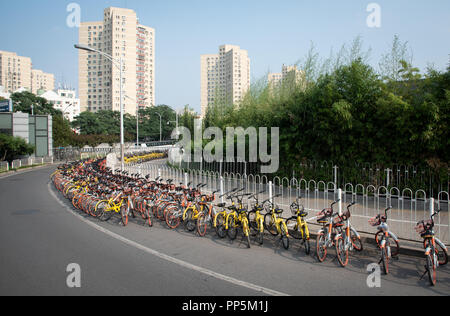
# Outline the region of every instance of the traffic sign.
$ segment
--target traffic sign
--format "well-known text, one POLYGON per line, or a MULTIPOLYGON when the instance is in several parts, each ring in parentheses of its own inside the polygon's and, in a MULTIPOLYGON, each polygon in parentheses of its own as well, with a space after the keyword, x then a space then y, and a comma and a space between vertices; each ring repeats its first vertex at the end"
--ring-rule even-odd
POLYGON ((12 112, 12 100, 0 100, 0 112, 12 112))

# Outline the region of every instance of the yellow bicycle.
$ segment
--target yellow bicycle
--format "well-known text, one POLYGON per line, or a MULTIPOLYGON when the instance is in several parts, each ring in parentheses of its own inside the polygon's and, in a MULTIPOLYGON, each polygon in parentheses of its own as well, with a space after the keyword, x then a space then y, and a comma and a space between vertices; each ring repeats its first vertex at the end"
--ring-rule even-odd
POLYGON ((191 204, 184 210, 182 219, 186 229, 191 232, 195 230, 197 226, 197 221, 199 217, 203 212, 203 210, 205 206, 203 204, 199 204, 195 202, 191 204))
POLYGON ((249 199, 254 199, 255 201, 254 206, 253 204, 252 209, 248 214, 248 218, 250 227, 255 233, 258 244, 261 245, 263 244, 265 227, 264 224, 264 216, 261 211, 264 211, 264 203, 269 200, 259 203, 258 195, 265 192, 265 190, 260 192, 249 197, 249 199))
POLYGON ((95 213, 101 221, 107 221, 115 214, 121 214, 121 220, 123 225, 127 227, 128 221, 128 208, 125 202, 129 197, 124 196, 122 191, 119 193, 113 196, 108 200, 102 200, 97 203, 95 207, 95 213))
POLYGON ((266 230, 270 232, 275 237, 280 235, 283 246, 287 251, 289 248, 289 234, 288 229, 286 224, 286 220, 281 217, 281 214, 283 214, 284 210, 279 208, 275 206, 274 199, 282 195, 280 194, 273 197, 271 202, 269 199, 266 210, 268 211, 264 218, 265 226, 266 230))
POLYGON ((306 223, 306 218, 308 214, 305 210, 304 206, 300 204, 301 196, 290 206, 293 216, 285 222, 288 228, 293 227, 290 231, 290 235, 295 239, 302 241, 302 245, 304 245, 306 254, 309 255, 310 253, 310 234, 307 222, 306 223))
POLYGON ((244 236, 247 242, 247 247, 249 248, 251 247, 250 240, 250 228, 248 219, 247 214, 247 209, 244 208, 242 203, 243 197, 251 195, 252 194, 243 194, 241 195, 237 195, 233 196, 237 201, 237 207, 233 205, 232 211, 227 215, 226 226, 227 234, 231 240, 235 240, 237 237, 237 231, 240 226, 244 236))
POLYGON ((227 234, 226 226, 226 222, 229 212, 234 209, 235 204, 231 197, 231 195, 235 194, 238 192, 244 191, 243 190, 242 188, 240 191, 236 188, 224 194, 219 197, 220 198, 227 196, 227 200, 231 200, 232 204, 230 207, 226 207, 226 203, 220 203, 215 206, 221 209, 221 211, 217 212, 214 218, 214 227, 219 238, 225 238, 227 234))

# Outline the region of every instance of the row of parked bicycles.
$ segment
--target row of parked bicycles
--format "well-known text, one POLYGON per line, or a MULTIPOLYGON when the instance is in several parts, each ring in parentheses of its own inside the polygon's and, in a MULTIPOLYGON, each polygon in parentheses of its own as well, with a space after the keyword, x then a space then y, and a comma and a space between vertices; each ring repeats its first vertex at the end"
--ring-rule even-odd
POLYGON ((146 162, 154 160, 162 159, 167 157, 167 153, 165 152, 149 152, 145 153, 141 153, 129 154, 124 157, 124 161, 126 164, 135 163, 139 163, 146 162))
MULTIPOLYGON (((238 239, 238 234, 250 249, 252 236, 258 245, 263 245, 266 233, 278 238, 284 248, 289 249, 291 240, 299 240, 306 254, 311 254, 311 235, 306 218, 308 213, 301 203, 301 196, 290 205, 291 217, 284 218, 285 211, 278 207, 275 201, 281 195, 276 195, 263 201, 259 198, 266 192, 247 193, 244 188, 236 188, 217 197, 229 203, 215 203, 218 190, 208 194, 202 191, 207 184, 199 184, 195 186, 174 183, 171 179, 153 179, 124 171, 107 169, 105 160, 85 160, 60 166, 51 176, 54 185, 76 208, 101 221, 108 221, 115 215, 119 217, 122 225, 127 226, 130 218, 141 218, 151 228, 155 221, 162 221, 170 230, 182 227, 203 237, 211 230, 220 238, 238 239), (249 209, 245 205, 252 205, 249 209)), ((340 265, 344 267, 349 264, 349 252, 364 250, 360 235, 350 222, 351 208, 357 204, 352 202, 342 214, 334 209, 339 200, 333 202, 330 207, 319 212, 315 218, 320 225, 315 244, 316 255, 319 262, 326 261, 328 250, 334 248, 340 265)), ((426 263, 423 277, 427 274, 431 285, 436 285, 436 269, 448 262, 447 247, 434 235, 434 216, 440 212, 436 211, 429 220, 417 222, 416 230, 424 240, 426 263)), ((388 275, 390 261, 398 256, 400 250, 399 239, 388 227, 388 214, 391 208, 387 208, 384 212, 369 220, 370 224, 378 229, 375 238, 380 253, 380 263, 384 273, 388 275)))

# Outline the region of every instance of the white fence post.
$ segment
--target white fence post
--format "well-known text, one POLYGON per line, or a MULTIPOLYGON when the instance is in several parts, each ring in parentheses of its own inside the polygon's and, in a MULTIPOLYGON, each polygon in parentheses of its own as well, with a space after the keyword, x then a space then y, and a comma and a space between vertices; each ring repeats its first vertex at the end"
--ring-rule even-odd
POLYGON ((226 202, 224 200, 224 180, 223 176, 220 176, 220 195, 222 196, 221 201, 222 203, 226 202))
POLYGON ((273 185, 272 181, 269 181, 269 194, 270 202, 273 203, 273 185))
POLYGON ((184 175, 185 183, 186 188, 187 187, 189 183, 188 180, 188 173, 185 173, 184 175))
POLYGON ((431 219, 431 217, 434 213, 434 200, 435 202, 434 198, 430 198, 430 202, 428 203, 430 203, 429 207, 430 217, 431 219))
POLYGON ((338 206, 339 214, 341 217, 343 213, 342 208, 342 189, 338 189, 338 201, 339 199, 338 206))
POLYGON ((339 168, 336 166, 333 167, 334 173, 334 181, 335 187, 334 186, 335 193, 338 186, 337 181, 338 173, 337 169, 339 168))

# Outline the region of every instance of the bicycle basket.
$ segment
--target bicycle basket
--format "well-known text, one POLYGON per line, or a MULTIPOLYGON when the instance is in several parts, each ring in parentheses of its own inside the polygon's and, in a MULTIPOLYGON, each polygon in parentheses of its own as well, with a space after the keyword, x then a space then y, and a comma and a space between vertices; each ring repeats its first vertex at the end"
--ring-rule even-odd
POLYGON ((376 215, 378 216, 369 219, 369 221, 368 221, 371 226, 376 227, 380 225, 381 223, 380 219, 380 215, 376 215))
POLYGON ((418 222, 416 226, 415 227, 416 232, 420 234, 424 234, 427 230, 431 228, 432 224, 432 221, 430 220, 426 221, 422 221, 418 222))
POLYGON ((347 210, 340 216, 343 221, 344 221, 348 220, 351 216, 350 212, 351 211, 347 210))
POLYGON ((319 223, 328 222, 329 218, 330 216, 331 218, 331 210, 329 209, 325 209, 318 213, 317 218, 317 222, 319 223))

